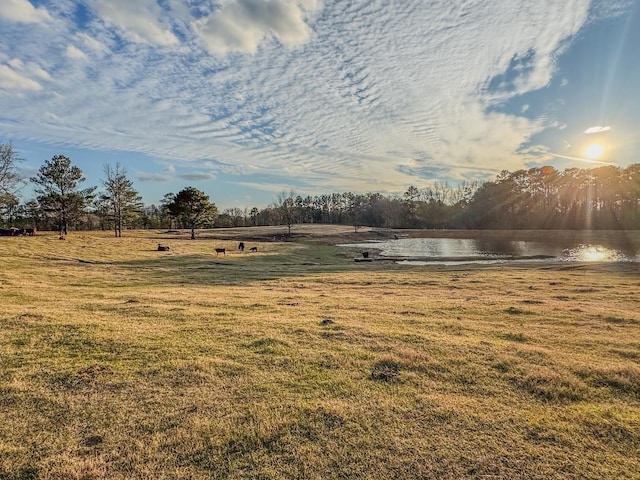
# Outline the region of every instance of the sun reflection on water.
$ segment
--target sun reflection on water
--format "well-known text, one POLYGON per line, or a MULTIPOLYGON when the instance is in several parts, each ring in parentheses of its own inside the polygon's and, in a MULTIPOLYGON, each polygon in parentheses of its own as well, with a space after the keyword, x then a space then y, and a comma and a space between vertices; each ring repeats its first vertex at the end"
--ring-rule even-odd
POLYGON ((570 261, 593 262, 616 262, 625 260, 625 256, 616 250, 599 245, 581 245, 576 248, 566 250, 566 259, 570 261))

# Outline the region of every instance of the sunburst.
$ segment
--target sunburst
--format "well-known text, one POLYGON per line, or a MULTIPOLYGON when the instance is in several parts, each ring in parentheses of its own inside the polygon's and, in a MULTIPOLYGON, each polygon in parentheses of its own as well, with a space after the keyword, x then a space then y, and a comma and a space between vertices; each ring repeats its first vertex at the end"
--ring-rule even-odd
POLYGON ((606 149, 603 145, 597 143, 593 143, 586 147, 584 152, 586 157, 593 160, 600 158, 604 153, 606 149))

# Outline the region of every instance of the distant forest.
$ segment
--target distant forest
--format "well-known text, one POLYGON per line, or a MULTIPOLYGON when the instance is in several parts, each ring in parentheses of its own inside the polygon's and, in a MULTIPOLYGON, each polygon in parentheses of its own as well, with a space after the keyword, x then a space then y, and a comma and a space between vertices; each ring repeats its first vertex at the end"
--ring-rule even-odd
MULTIPOLYGON (((427 187, 410 186, 402 195, 383 195, 379 193, 331 193, 313 196, 304 196, 283 192, 266 208, 232 208, 219 211, 204 193, 191 187, 184 189, 201 200, 204 214, 185 216, 189 205, 181 205, 181 194, 168 193, 159 205, 144 205, 126 175, 126 171, 118 165, 115 170, 105 165, 107 180, 119 179, 125 183, 134 202, 117 204, 113 185, 103 181, 108 194, 94 194, 95 187, 86 190, 86 199, 77 203, 83 207, 66 212, 64 219, 71 230, 117 229, 149 229, 202 228, 283 225, 289 228, 297 224, 316 223, 352 225, 356 231, 361 226, 388 228, 457 229, 640 229, 640 163, 623 168, 606 166, 590 169, 569 168, 561 172, 549 166, 500 173, 495 180, 483 183, 471 182, 452 187, 445 183, 436 183, 427 187)), ((23 203, 19 202, 16 196, 5 197, 13 200, 2 204, 0 220, 4 228, 16 227, 21 228, 34 227, 39 230, 57 230, 61 228, 60 218, 47 203, 57 199, 49 193, 23 203)), ((62 156, 53 158, 65 160, 67 168, 71 168, 68 159, 62 156)))
MULTIPOLYGON (((635 164, 623 169, 611 165, 590 169, 571 168, 560 172, 549 166, 513 172, 502 171, 494 181, 479 184, 474 182, 451 187, 444 182, 425 188, 410 186, 402 196, 384 196, 377 193, 355 194, 350 192, 316 196, 279 198, 273 206, 255 213, 255 218, 250 218, 250 224, 260 225, 316 223, 351 224, 356 228, 360 225, 391 228, 460 229, 640 229, 640 164, 635 164)), ((239 225, 248 220, 237 211, 225 212, 218 222, 219 226, 239 225)))

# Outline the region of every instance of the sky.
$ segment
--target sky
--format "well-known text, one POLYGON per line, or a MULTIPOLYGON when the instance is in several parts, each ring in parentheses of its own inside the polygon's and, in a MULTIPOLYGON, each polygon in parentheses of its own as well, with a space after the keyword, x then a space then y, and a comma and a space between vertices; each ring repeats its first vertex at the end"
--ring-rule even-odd
MULTIPOLYGON (((639 163, 640 129, 640 0, 76 0, 0 0, 0 143, 11 143, 24 160, 20 166, 25 179, 35 174, 44 161, 61 153, 86 173, 85 186, 100 185, 105 164, 122 164, 147 204, 158 203, 164 194, 192 186, 204 191, 219 208, 267 206, 283 191, 306 195, 351 191, 401 195, 411 184, 423 189, 437 182, 492 181, 500 171, 551 165, 558 169, 639 163)), ((28 184, 21 191, 25 200, 32 194, 28 184)))

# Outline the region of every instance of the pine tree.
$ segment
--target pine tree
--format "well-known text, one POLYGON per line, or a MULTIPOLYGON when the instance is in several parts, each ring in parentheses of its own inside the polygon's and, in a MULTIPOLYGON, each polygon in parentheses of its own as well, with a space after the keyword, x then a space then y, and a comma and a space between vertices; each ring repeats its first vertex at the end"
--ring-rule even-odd
POLYGON ((86 180, 80 168, 71 165, 71 160, 63 155, 55 155, 51 160, 47 160, 40 168, 37 175, 29 180, 37 185, 35 191, 37 195, 37 199, 44 211, 57 216, 61 234, 65 236, 68 232, 69 222, 83 213, 87 205, 92 201, 96 187, 91 187, 80 190, 78 184, 86 180))

